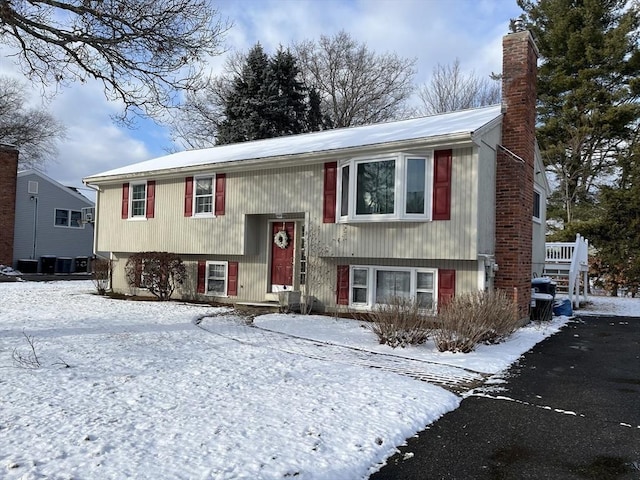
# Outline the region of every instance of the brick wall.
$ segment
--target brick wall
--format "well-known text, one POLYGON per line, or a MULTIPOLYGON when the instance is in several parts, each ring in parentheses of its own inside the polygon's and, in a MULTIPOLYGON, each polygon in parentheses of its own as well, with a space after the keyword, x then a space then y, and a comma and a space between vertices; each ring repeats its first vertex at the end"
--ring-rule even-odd
POLYGON ((504 290, 516 300, 520 318, 528 318, 531 295, 532 255, 532 226, 535 141, 535 122, 537 62, 538 54, 533 38, 527 30, 507 35, 503 39, 503 74, 502 85, 503 105, 502 148, 498 148, 496 188, 496 262, 499 267, 495 280, 496 287, 504 290))
POLYGON ((13 249, 15 218, 16 184, 17 176, 18 150, 10 146, 0 144, 0 264, 11 266, 13 261, 13 249))

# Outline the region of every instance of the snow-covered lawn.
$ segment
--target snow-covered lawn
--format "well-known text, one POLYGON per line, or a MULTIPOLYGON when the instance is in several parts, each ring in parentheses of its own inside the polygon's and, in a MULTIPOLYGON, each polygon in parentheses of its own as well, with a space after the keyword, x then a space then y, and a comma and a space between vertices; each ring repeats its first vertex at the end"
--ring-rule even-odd
POLYGON ((174 303, 117 301, 95 295, 91 281, 39 283, 0 283, 0 479, 35 479, 366 479, 404 440, 458 405, 462 398, 443 388, 405 375, 402 368, 448 371, 472 371, 485 376, 503 370, 531 346, 558 330, 567 319, 557 319, 545 326, 532 325, 517 332, 506 344, 481 347, 469 355, 438 353, 431 342, 419 347, 393 350, 377 344, 375 336, 358 321, 318 316, 271 315, 255 318, 256 327, 248 327, 229 309, 174 303), (27 358, 31 352, 26 336, 32 338, 41 368, 18 366, 13 356, 27 358))

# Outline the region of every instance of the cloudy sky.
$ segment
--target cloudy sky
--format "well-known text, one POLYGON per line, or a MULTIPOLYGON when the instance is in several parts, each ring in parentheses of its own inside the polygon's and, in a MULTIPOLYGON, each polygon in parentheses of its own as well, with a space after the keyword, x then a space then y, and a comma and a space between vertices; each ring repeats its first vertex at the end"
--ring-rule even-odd
MULTIPOLYGON (((314 39, 344 30, 377 53, 394 52, 403 57, 417 59, 416 84, 427 82, 435 64, 451 64, 458 57, 464 71, 484 75, 501 71, 501 37, 508 32, 509 20, 521 13, 514 0, 213 0, 221 16, 234 24, 225 37, 226 48, 245 51, 259 41, 268 53, 295 41, 314 39)), ((172 144, 167 130, 150 122, 141 122, 135 130, 113 124, 110 115, 119 111, 120 105, 106 100, 99 85, 89 82, 60 91, 46 108, 67 127, 67 139, 59 143, 58 159, 46 166, 45 173, 63 184, 81 187, 83 177, 160 156, 177 147, 172 144)), ((0 56, 0 73, 19 73, 7 56, 0 56)), ((211 69, 218 72, 224 61, 224 56, 212 60, 211 69)), ((32 100, 37 102, 42 93, 34 87, 32 100)))

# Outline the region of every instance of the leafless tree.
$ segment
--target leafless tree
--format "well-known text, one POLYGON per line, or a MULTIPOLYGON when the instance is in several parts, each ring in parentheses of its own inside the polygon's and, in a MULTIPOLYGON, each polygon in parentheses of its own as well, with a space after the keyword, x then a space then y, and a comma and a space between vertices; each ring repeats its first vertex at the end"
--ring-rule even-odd
POLYGON ((479 77, 473 72, 466 74, 462 71, 459 59, 456 59, 453 64, 445 65, 439 64, 434 67, 431 79, 420 87, 418 94, 423 103, 423 113, 429 115, 495 104, 500 103, 500 83, 496 74, 489 77, 479 77))
POLYGON ((4 76, 0 76, 0 143, 15 145, 20 151, 19 161, 21 168, 27 168, 42 167, 55 156, 57 140, 64 137, 64 127, 50 114, 40 106, 27 106, 27 89, 25 84, 14 78, 4 76))
POLYGON ((107 99, 123 101, 125 108, 121 119, 126 120, 130 112, 154 115, 171 106, 180 91, 196 89, 202 73, 202 63, 208 55, 221 54, 221 38, 231 25, 220 20, 207 0, 0 0, 0 42, 9 47, 9 53, 20 65, 25 74, 44 85, 64 85, 93 78, 103 83, 107 99))
POLYGON ((370 51, 366 44, 357 42, 347 32, 342 31, 331 37, 322 35, 319 41, 304 41, 293 45, 292 49, 298 58, 307 85, 316 89, 321 96, 321 111, 329 116, 333 128, 369 124, 405 117, 408 110, 407 102, 413 91, 413 78, 415 74, 415 59, 404 59, 393 53, 380 54, 370 51))
POLYGON ((175 111, 170 122, 173 139, 187 148, 207 148, 215 145, 218 124, 223 120, 224 105, 233 87, 233 80, 241 75, 242 67, 247 59, 244 52, 237 51, 232 53, 227 57, 223 72, 217 76, 211 76, 199 89, 186 92, 183 103, 175 111))

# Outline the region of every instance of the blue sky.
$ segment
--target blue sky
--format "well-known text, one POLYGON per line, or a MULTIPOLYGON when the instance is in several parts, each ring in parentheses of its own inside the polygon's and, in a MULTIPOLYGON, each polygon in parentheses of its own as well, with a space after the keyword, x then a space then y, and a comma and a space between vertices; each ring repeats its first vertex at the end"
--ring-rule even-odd
MULTIPOLYGON (((514 0, 213 0, 220 15, 235 23, 223 39, 227 48, 245 51, 259 41, 268 53, 297 41, 317 38, 344 30, 377 53, 394 52, 403 57, 417 59, 416 84, 426 83, 436 63, 448 64, 459 58, 464 71, 485 75, 501 71, 501 37, 508 32, 509 19, 519 15, 520 11, 514 0)), ((82 186, 81 179, 86 176, 163 155, 173 147, 168 131, 150 122, 140 122, 137 129, 129 129, 112 123, 110 115, 117 112, 120 106, 105 99, 99 84, 90 82, 62 90, 47 106, 50 112, 67 126, 68 138, 59 145, 58 159, 47 166, 45 173, 65 185, 82 186)), ((0 73, 20 74, 9 58, 0 55, 0 73)), ((211 59, 210 66, 213 72, 219 71, 225 60, 222 56, 211 59)), ((33 102, 40 100, 40 91, 34 87, 33 102)))

